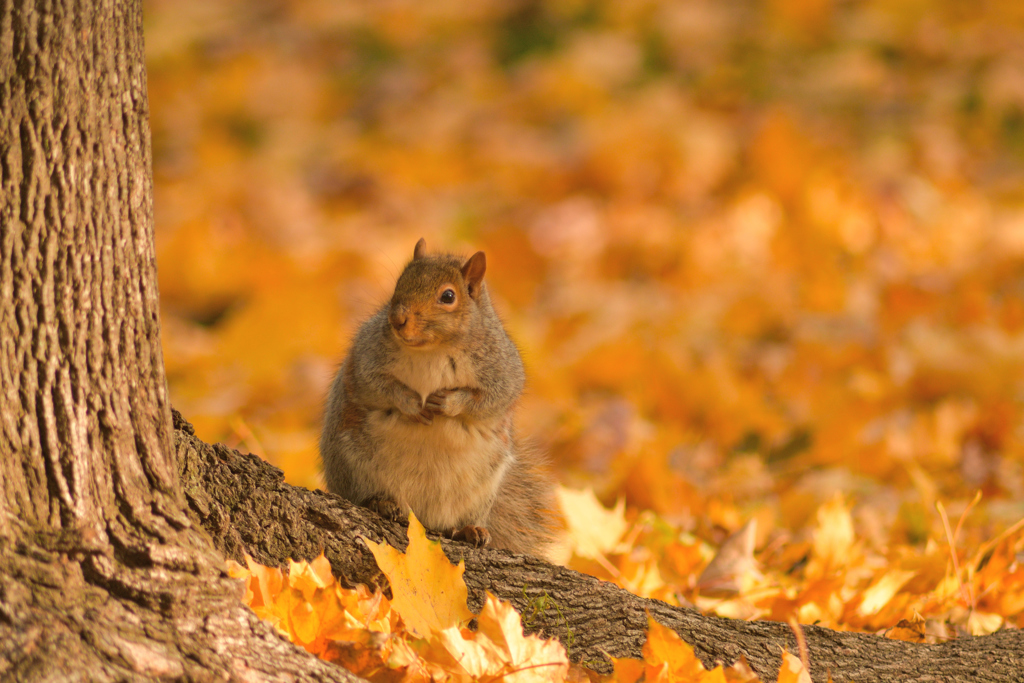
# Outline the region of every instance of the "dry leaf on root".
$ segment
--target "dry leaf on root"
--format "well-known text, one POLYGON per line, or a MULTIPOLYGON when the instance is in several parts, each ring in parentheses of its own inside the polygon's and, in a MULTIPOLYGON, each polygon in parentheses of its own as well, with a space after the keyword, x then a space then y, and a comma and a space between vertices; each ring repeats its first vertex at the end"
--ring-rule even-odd
POLYGON ((419 637, 427 637, 431 632, 464 625, 474 616, 467 606, 468 593, 463 577, 465 569, 464 560, 453 566, 446 556, 439 542, 427 540, 423 525, 410 512, 409 543, 405 554, 385 544, 380 544, 364 539, 373 553, 378 565, 387 577, 392 589, 392 606, 398 611, 410 632, 419 637))
POLYGON ((783 651, 782 657, 783 661, 779 672, 778 683, 812 683, 811 677, 798 657, 787 652, 783 651))

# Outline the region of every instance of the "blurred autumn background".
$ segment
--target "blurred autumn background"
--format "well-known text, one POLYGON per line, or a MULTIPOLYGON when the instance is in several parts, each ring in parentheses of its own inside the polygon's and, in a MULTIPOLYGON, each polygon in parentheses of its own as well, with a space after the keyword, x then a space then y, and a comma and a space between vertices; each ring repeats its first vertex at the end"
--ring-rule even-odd
POLYGON ((146 0, 145 7, 164 350, 173 402, 206 441, 221 441, 267 458, 295 485, 319 487, 317 439, 325 389, 358 324, 385 300, 419 236, 433 249, 487 252, 491 292, 526 361, 531 382, 519 413, 520 429, 550 452, 563 485, 593 488, 609 511, 589 543, 577 543, 571 565, 655 597, 735 616, 814 621, 833 627, 883 630, 924 615, 930 638, 1024 624, 1024 537, 1014 524, 1024 516, 1024 9, 1020 0, 550 0, 375 0, 146 0))

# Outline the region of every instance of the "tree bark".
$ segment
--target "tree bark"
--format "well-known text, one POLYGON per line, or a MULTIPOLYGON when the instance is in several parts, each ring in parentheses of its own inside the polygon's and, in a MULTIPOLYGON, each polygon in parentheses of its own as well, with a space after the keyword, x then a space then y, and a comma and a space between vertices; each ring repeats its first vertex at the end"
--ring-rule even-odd
MULTIPOLYGON (((451 561, 465 560, 471 610, 479 611, 486 590, 514 604, 528 618, 530 630, 559 638, 569 650, 570 658, 599 671, 611 671, 607 656, 640 658, 649 615, 677 632, 709 667, 718 662, 733 663, 741 653, 764 681, 776 681, 782 649, 797 653, 795 637, 788 625, 774 622, 749 622, 713 617, 633 595, 609 583, 532 558, 498 550, 479 549, 439 537, 451 561), (545 595, 550 607, 533 614, 545 595)), ((190 425, 175 412, 178 464, 193 520, 209 532, 214 543, 224 554, 242 562, 244 552, 266 566, 284 566, 288 559, 311 560, 323 550, 335 574, 349 584, 387 586, 361 536, 404 549, 407 542, 405 529, 334 495, 284 484, 282 473, 253 455, 242 455, 221 445, 208 445, 195 438, 190 425)), ((917 645, 867 634, 839 632, 813 626, 804 626, 813 680, 860 683, 900 681, 1005 682, 1024 680, 1024 631, 1008 630, 987 637, 957 639, 940 645, 917 645)))
POLYGON ((109 0, 0 0, 0 680, 274 679, 351 680, 355 678, 295 648, 240 603, 237 585, 224 574, 222 557, 187 517, 174 459, 171 420, 159 340, 158 301, 152 233, 151 162, 140 2, 109 0))

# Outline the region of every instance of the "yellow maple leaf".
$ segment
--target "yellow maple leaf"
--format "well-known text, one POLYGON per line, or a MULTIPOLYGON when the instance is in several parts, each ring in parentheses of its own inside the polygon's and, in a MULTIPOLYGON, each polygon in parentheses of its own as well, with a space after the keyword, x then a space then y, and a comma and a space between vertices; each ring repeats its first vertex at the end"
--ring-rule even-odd
POLYGON ((485 638, 477 639, 463 634, 461 628, 451 627, 440 632, 429 641, 430 649, 424 648, 422 652, 429 661, 439 666, 448 674, 457 678, 468 676, 475 679, 500 675, 505 665, 496 646, 485 638))
POLYGON ((576 491, 559 486, 557 492, 559 503, 566 520, 568 541, 573 552, 578 556, 590 559, 595 559, 613 551, 628 527, 624 517, 624 501, 620 500, 612 510, 608 510, 599 502, 591 489, 576 491))
POLYGON ((811 677, 802 663, 799 658, 783 650, 783 661, 779 672, 778 683, 811 683, 811 677))
MULTIPOLYGON (((510 603, 500 601, 491 594, 487 594, 485 605, 478 618, 478 632, 458 627, 450 627, 434 633, 432 637, 412 644, 416 654, 423 660, 425 668, 434 672, 435 677, 461 679, 501 678, 509 683, 558 683, 566 679, 569 667, 566 652, 559 641, 523 635, 520 618, 510 603)), ((408 652, 400 653, 405 666, 412 665, 408 652)))
POLYGON ((427 637, 431 632, 464 625, 474 616, 467 606, 468 593, 463 577, 465 569, 464 560, 453 566, 445 555, 439 542, 427 540, 423 525, 410 512, 409 544, 404 554, 385 544, 380 544, 364 539, 373 553, 378 565, 390 582, 393 597, 392 604, 401 616, 410 632, 419 637, 427 637))
POLYGON ((536 636, 524 636, 520 617, 510 603, 500 601, 493 595, 488 593, 484 607, 478 618, 478 633, 484 636, 500 648, 510 665, 512 673, 506 676, 506 680, 521 683, 564 680, 569 666, 566 651, 558 640, 541 638, 536 636))

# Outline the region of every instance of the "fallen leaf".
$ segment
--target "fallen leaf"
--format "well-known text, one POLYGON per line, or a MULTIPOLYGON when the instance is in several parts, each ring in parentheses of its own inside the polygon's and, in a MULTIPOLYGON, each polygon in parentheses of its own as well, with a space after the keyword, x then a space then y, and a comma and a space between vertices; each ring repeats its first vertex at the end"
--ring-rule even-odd
POLYGON ((696 656, 691 646, 680 638, 674 631, 656 622, 652 617, 648 616, 648 630, 647 639, 642 650, 646 666, 645 681, 652 683, 656 681, 692 681, 696 683, 726 683, 721 665, 709 671, 696 656))
POLYGON ((823 577, 852 562, 851 550, 854 544, 854 530, 849 508, 842 495, 837 493, 832 500, 819 508, 817 515, 817 526, 814 531, 812 559, 808 569, 808 575, 814 577, 823 577))
POLYGON ((875 614, 886 606, 903 586, 917 574, 912 571, 905 571, 894 569, 885 573, 863 591, 861 603, 857 612, 863 616, 869 616, 875 614))
MULTIPOLYGON (((546 640, 536 636, 524 636, 520 619, 511 604, 500 601, 488 592, 484 608, 478 618, 479 630, 474 632, 464 628, 450 627, 437 632, 430 638, 420 640, 412 644, 412 650, 424 661, 427 668, 441 674, 441 678, 453 678, 457 680, 501 678, 510 683, 559 683, 565 680, 570 665, 565 650, 557 640, 546 640)), ((409 662, 409 654, 406 650, 401 656, 404 662, 409 662)))
POLYGON ((697 581, 697 586, 702 594, 717 597, 729 597, 748 591, 754 583, 762 578, 754 555, 757 525, 755 519, 752 519, 723 542, 715 556, 701 574, 697 581))
POLYGON ((559 486, 557 490, 558 500, 566 520, 567 534, 571 549, 576 555, 589 559, 596 559, 613 551, 627 529, 627 523, 624 517, 624 501, 620 499, 612 510, 608 510, 599 502, 591 489, 576 491, 559 486))
POLYGON ((783 660, 778 677, 778 683, 812 683, 811 677, 801 662, 799 658, 783 650, 782 660, 783 660))
POLYGON ((569 665, 565 649, 558 640, 541 638, 537 636, 524 636, 520 617, 510 603, 500 601, 489 592, 485 604, 478 618, 478 633, 486 637, 505 653, 514 673, 507 676, 507 680, 521 683, 564 680, 569 665))
POLYGON ((1004 619, 1002 615, 972 610, 967 620, 967 628, 969 633, 974 636, 979 636, 988 635, 1000 629, 1003 625, 1004 619))
POLYGON ((310 600, 315 591, 328 587, 334 583, 334 578, 331 573, 330 564, 321 552, 321 555, 309 563, 289 561, 288 584, 293 588, 300 591, 306 600, 310 600))
POLYGON ((902 640, 909 642, 920 643, 926 642, 926 620, 922 617, 916 616, 911 619, 903 619, 898 622, 896 626, 884 633, 886 638, 902 640))
POLYGON ((259 606, 269 607, 273 605, 276 597, 280 594, 284 583, 284 577, 282 571, 278 568, 271 568, 262 566, 246 556, 246 562, 250 573, 256 580, 258 590, 254 591, 257 597, 254 607, 259 606))
POLYGON ((616 658, 612 657, 614 680, 618 683, 636 683, 644 676, 645 668, 645 663, 639 660, 624 658, 616 658))
POLYGON ((463 577, 466 564, 462 561, 453 566, 445 555, 440 542, 428 540, 423 525, 410 512, 409 544, 404 554, 385 544, 379 544, 364 538, 382 571, 388 578, 392 591, 392 606, 401 616, 410 632, 419 637, 427 637, 431 632, 464 625, 474 616, 467 606, 468 593, 463 577))

